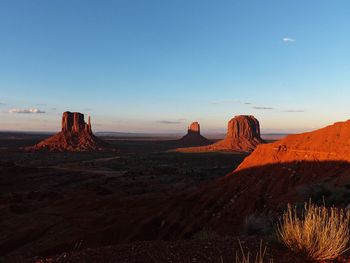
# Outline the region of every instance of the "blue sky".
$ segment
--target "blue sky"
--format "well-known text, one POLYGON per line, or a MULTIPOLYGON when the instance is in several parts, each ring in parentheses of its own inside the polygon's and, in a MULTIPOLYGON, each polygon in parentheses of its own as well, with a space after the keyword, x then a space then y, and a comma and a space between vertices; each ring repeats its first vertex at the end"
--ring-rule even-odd
POLYGON ((0 1, 0 130, 54 131, 59 129, 61 113, 67 110, 83 112, 92 116, 94 131, 167 132, 184 131, 190 121, 200 121, 203 132, 225 131, 227 120, 238 114, 253 114, 259 119, 264 132, 296 132, 315 129, 350 117, 350 2, 346 0, 296 0, 290 1, 272 0, 219 0, 110 0, 99 1, 81 0, 31 0, 0 1))

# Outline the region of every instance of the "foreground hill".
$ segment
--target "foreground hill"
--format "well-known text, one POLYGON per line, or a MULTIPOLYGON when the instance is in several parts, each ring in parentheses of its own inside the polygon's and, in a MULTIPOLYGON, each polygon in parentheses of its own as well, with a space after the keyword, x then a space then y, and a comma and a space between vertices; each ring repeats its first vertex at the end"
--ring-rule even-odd
POLYGON ((291 135, 281 140, 271 144, 265 145, 260 145, 240 166, 236 171, 237 171, 252 167, 285 162, 308 161, 350 161, 350 120, 345 122, 339 122, 332 125, 316 131, 295 135, 291 135))
POLYGON ((188 195, 173 199, 158 217, 165 222, 159 231, 162 238, 184 238, 188 237, 205 226, 209 227, 221 235, 232 234, 239 234, 244 230, 247 218, 255 218, 273 224, 285 208, 288 203, 301 203, 311 198, 316 202, 322 202, 323 198, 329 204, 345 207, 350 204, 350 121, 335 124, 316 131, 297 135, 292 135, 274 143, 261 145, 250 155, 242 163, 236 170, 224 178, 208 184, 197 191, 188 195))

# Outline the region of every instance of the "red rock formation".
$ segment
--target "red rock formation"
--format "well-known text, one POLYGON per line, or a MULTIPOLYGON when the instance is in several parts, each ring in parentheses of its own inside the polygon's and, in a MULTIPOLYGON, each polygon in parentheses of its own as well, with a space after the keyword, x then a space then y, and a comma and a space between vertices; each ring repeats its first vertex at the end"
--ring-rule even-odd
POLYGON ((90 115, 88 119, 88 123, 85 123, 84 114, 76 112, 73 113, 68 111, 63 113, 62 120, 62 128, 60 132, 53 136, 27 149, 28 150, 41 151, 39 150, 52 151, 90 151, 101 150, 105 149, 108 145, 93 135, 91 126, 90 115))
POLYGON ((295 135, 291 135, 281 140, 274 143, 259 146, 239 167, 238 170, 242 170, 253 166, 270 165, 287 162, 306 161, 318 162, 323 161, 341 161, 350 162, 350 120, 345 122, 339 122, 332 125, 316 131, 295 135))
MULTIPOLYGON (((161 234, 168 237, 170 233, 183 237, 191 235, 190 229, 202 229, 203 225, 209 226, 217 233, 223 235, 229 233, 239 234, 244 227, 246 218, 251 215, 275 218, 279 218, 283 210, 290 204, 302 203, 315 197, 315 189, 320 186, 330 190, 330 196, 320 196, 315 198, 324 198, 331 205, 336 202, 345 208, 349 203, 348 198, 333 198, 333 191, 337 195, 349 186, 350 174, 350 121, 338 123, 316 131, 295 135, 291 135, 279 141, 269 144, 259 145, 252 154, 246 158, 238 168, 227 176, 206 184, 195 192, 168 201, 162 213, 157 213, 157 218, 161 216, 164 221, 168 223, 167 228, 169 232, 161 234), (176 227, 184 231, 171 232, 176 227), (184 209, 192 213, 183 213, 184 209)), ((311 199, 315 201, 323 201, 311 199)))
POLYGON ((198 152, 221 151, 229 151, 250 152, 254 150, 257 145, 264 143, 260 136, 260 125, 257 119, 252 116, 240 115, 230 120, 228 123, 227 133, 224 139, 218 142, 208 146, 204 147, 185 148, 177 149, 177 151, 186 152, 198 152))
POLYGON ((65 132, 73 132, 77 133, 81 132, 85 130, 86 131, 91 132, 91 130, 90 115, 89 118, 88 124, 86 124, 84 118, 84 114, 83 114, 76 112, 73 113, 68 111, 63 113, 62 120, 62 131, 65 132))
POLYGON ((211 143, 211 141, 210 141, 200 134, 200 126, 198 122, 193 122, 188 128, 187 134, 183 137, 180 140, 180 142, 184 147, 199 146, 207 145, 211 143))
POLYGON ((193 122, 188 128, 188 134, 194 133, 195 134, 200 134, 200 126, 198 122, 193 122))

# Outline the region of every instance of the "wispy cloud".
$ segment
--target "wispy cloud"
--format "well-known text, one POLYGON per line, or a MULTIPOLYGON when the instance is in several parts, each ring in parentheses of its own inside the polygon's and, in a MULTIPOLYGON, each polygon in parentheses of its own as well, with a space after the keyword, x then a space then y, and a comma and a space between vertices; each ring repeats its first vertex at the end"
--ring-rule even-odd
POLYGON ((261 110, 272 110, 275 108, 271 107, 267 107, 256 106, 252 107, 252 109, 261 110))
POLYGON ((244 102, 245 105, 253 105, 253 103, 249 102, 244 102))
POLYGON ((8 110, 8 113, 18 113, 23 114, 21 113, 30 114, 41 114, 46 112, 39 109, 35 108, 32 109, 12 109, 8 110))
POLYGON ((301 113, 306 112, 304 110, 300 110, 290 109, 291 110, 286 110, 283 112, 296 113, 301 113))
POLYGON ((184 119, 179 119, 177 120, 160 120, 156 121, 156 123, 163 124, 167 124, 171 125, 183 123, 184 119))
POLYGON ((40 103, 36 104, 36 106, 46 106, 48 104, 43 103, 40 103))
POLYGON ((6 105, 6 103, 2 101, 0 101, 0 105, 6 105))
POLYGON ((292 43, 296 41, 296 39, 288 37, 285 37, 282 39, 284 43, 292 43))

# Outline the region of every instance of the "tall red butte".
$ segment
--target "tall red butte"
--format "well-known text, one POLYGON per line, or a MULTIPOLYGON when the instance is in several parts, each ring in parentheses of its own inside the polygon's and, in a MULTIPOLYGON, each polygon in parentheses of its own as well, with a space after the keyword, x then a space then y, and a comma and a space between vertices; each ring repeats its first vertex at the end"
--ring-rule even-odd
POLYGON ((84 119, 84 114, 77 112, 70 112, 68 111, 63 113, 62 120, 62 128, 60 132, 49 138, 44 140, 37 144, 32 147, 28 148, 28 150, 41 151, 68 151, 72 152, 83 151, 90 151, 103 150, 107 148, 109 144, 107 144, 95 136, 92 132, 90 118, 89 116, 87 124, 84 119))
POLYGON ((260 136, 260 125, 258 120, 254 116, 244 115, 240 115, 235 117, 228 122, 227 133, 224 139, 216 143, 206 146, 202 147, 198 147, 182 148, 176 150, 182 152, 200 152, 223 151, 252 152, 258 145, 264 143, 260 136))

